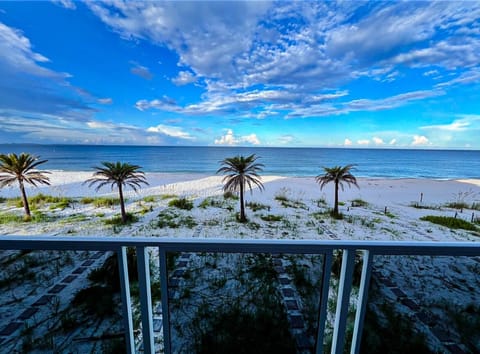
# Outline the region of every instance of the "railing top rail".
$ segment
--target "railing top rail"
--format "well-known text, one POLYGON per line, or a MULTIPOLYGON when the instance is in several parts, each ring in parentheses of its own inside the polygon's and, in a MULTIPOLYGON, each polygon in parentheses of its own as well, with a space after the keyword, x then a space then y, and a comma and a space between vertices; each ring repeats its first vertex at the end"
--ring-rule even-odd
POLYGON ((117 250, 122 247, 133 247, 137 246, 150 247, 159 247, 168 251, 198 252, 271 253, 294 253, 313 254, 330 252, 335 249, 368 250, 374 254, 389 255, 423 255, 480 256, 480 242, 385 241, 327 240, 287 240, 253 239, 188 238, 134 237, 95 237, 51 236, 39 235, 37 236, 0 236, 0 249, 70 250, 117 250))

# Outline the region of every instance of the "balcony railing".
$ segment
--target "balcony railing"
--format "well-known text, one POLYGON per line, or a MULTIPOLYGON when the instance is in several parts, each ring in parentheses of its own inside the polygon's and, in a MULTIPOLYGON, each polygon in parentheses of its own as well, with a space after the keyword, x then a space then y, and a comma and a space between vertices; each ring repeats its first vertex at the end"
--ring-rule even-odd
MULTIPOLYGON (((0 250, 64 250, 113 251, 117 253, 119 266, 123 317, 126 336, 125 340, 128 353, 135 353, 135 348, 129 280, 127 264, 127 247, 136 248, 140 297, 140 306, 143 349, 144 353, 154 353, 153 324, 149 258, 148 248, 158 248, 161 291, 161 304, 163 309, 169 309, 167 258, 167 252, 251 253, 288 254, 313 254, 324 255, 323 275, 320 300, 318 330, 316 338, 316 352, 321 353, 327 315, 327 304, 333 255, 333 251, 340 250, 343 254, 338 289, 338 296, 334 322, 331 354, 343 353, 345 342, 348 311, 356 254, 362 253, 363 263, 359 288, 358 303, 355 316, 353 335, 351 339, 351 353, 359 353, 362 329, 365 316, 369 285, 372 268, 372 260, 374 255, 418 255, 441 256, 480 256, 480 243, 466 242, 393 242, 363 241, 250 240, 226 239, 180 239, 125 237, 89 237, 1 236, 0 241, 0 250)), ((172 353, 169 311, 163 310, 163 321, 164 353, 172 353)))

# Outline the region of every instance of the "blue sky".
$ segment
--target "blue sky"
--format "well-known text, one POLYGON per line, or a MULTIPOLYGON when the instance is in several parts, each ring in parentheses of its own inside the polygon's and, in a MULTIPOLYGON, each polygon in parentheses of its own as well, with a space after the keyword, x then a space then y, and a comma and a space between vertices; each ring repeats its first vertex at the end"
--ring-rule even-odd
POLYGON ((203 145, 414 148, 457 148, 480 149, 480 2, 305 2, 220 2, 139 2, 76 2, 63 0, 48 2, 0 2, 0 143, 46 143, 165 145, 203 145))

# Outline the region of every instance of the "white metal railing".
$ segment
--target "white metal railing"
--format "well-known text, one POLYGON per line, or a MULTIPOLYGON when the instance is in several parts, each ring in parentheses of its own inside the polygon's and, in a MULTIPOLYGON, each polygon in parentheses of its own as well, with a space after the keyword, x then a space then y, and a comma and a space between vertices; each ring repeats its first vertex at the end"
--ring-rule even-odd
POLYGON ((149 255, 146 248, 156 247, 159 251, 161 294, 163 318, 164 352, 171 354, 169 307, 166 252, 267 253, 304 254, 324 254, 322 289, 320 302, 316 352, 322 353, 323 334, 325 327, 328 296, 333 250, 343 250, 343 256, 339 284, 331 353, 339 354, 343 352, 344 348, 348 309, 355 259, 355 254, 359 251, 363 252, 363 263, 351 349, 351 353, 359 353, 361 336, 366 307, 373 255, 421 255, 444 256, 480 256, 480 243, 468 242, 395 242, 361 241, 289 240, 190 239, 124 237, 70 237, 22 236, 0 236, 0 250, 84 250, 113 251, 117 252, 119 263, 123 315, 126 337, 127 353, 135 353, 133 331, 132 311, 129 287, 129 278, 126 251, 127 247, 136 247, 140 295, 140 305, 144 353, 154 353, 153 323, 150 284, 149 255))

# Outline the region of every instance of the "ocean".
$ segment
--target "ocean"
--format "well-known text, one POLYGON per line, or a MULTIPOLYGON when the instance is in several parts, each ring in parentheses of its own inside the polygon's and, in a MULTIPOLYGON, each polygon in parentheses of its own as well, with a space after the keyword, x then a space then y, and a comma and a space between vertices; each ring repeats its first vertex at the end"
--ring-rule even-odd
POLYGON ((214 174, 220 165, 219 161, 231 156, 255 154, 259 157, 258 162, 264 164, 264 175, 297 176, 315 176, 322 173, 322 166, 329 167, 338 165, 355 164, 354 175, 358 177, 385 178, 428 178, 439 179, 480 178, 480 151, 468 150, 425 150, 403 149, 359 149, 337 148, 280 148, 258 147, 184 147, 69 145, 5 144, 0 144, 0 154, 28 152, 49 161, 41 166, 44 170, 89 171, 103 161, 115 162, 120 161, 140 165, 145 172, 214 174))

